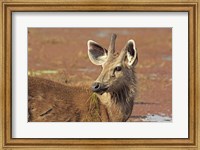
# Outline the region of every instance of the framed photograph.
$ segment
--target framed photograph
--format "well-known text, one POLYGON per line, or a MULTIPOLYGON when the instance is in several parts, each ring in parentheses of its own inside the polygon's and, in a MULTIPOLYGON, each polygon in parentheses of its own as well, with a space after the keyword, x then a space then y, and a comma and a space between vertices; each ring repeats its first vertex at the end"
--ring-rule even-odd
POLYGON ((165 1, 145 0, 140 2, 132 0, 124 1, 103 1, 99 2, 91 1, 56 1, 52 0, 38 1, 9 0, 1 2, 1 42, 1 92, 1 129, 2 135, 0 140, 2 149, 24 149, 28 148, 37 149, 92 149, 96 148, 109 149, 169 149, 199 149, 199 101, 199 38, 199 1, 165 1))

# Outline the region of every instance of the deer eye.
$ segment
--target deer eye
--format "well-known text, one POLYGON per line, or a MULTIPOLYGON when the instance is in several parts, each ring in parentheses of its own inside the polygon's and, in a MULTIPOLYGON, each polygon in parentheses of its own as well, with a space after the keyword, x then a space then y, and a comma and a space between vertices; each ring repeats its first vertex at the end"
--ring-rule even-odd
POLYGON ((114 71, 121 71, 122 69, 122 67, 120 66, 116 66, 118 67, 115 67, 114 71))

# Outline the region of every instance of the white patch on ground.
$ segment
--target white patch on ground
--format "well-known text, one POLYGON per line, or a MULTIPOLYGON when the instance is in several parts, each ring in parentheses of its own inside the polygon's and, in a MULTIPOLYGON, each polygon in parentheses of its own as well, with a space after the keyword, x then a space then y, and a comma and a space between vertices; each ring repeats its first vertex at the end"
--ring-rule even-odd
POLYGON ((92 69, 90 68, 80 68, 76 70, 79 70, 77 71, 84 72, 95 72, 97 70, 93 68, 92 69))
POLYGON ((168 116, 166 116, 163 114, 159 115, 155 114, 156 115, 152 114, 148 114, 148 115, 144 117, 146 118, 142 118, 142 121, 149 122, 171 122, 172 120, 172 118, 168 116))

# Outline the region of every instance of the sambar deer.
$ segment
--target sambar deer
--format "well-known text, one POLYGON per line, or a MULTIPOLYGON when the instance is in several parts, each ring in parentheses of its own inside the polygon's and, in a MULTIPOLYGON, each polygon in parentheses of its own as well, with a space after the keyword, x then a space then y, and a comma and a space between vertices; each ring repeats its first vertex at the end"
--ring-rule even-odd
POLYGON ((49 80, 33 77, 29 77, 28 82, 28 108, 29 116, 28 120, 35 122, 65 122, 69 121, 73 122, 77 121, 78 122, 122 122, 127 121, 132 112, 133 105, 136 92, 136 78, 134 69, 136 64, 138 60, 138 55, 136 50, 135 43, 132 39, 128 41, 125 46, 122 50, 120 54, 115 53, 115 45, 116 35, 112 33, 111 41, 108 50, 104 48, 97 43, 91 40, 88 41, 88 56, 92 63, 102 66, 102 71, 96 81, 92 84, 91 88, 77 87, 73 87, 57 83, 49 80))

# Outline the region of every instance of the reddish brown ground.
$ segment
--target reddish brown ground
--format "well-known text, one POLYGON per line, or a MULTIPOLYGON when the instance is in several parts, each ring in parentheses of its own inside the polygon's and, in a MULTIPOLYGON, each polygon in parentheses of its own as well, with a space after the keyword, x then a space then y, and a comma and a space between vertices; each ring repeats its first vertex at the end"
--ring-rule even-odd
POLYGON ((139 60, 136 69, 138 80, 138 93, 132 115, 128 121, 141 121, 148 115, 159 115, 172 117, 172 41, 172 30, 164 28, 114 28, 110 29, 104 28, 91 28, 87 29, 75 28, 29 28, 28 41, 28 65, 29 75, 43 77, 65 84, 73 84, 80 85, 84 84, 89 86, 97 77, 100 72, 101 68, 92 64, 89 60, 87 54, 87 41, 91 39, 101 44, 107 48, 109 44, 111 33, 116 33, 118 36, 116 43, 116 49, 120 50, 129 39, 135 39, 137 50, 138 50, 139 60))

